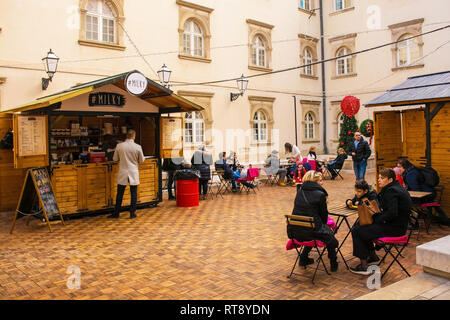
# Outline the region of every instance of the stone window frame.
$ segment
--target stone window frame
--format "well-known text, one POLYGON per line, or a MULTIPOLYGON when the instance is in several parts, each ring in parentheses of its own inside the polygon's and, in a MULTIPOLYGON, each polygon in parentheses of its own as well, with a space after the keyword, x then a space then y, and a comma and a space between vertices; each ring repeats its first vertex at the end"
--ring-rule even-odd
MULTIPOLYGON (((181 90, 177 92, 177 95, 187 98, 191 101, 205 108, 201 112, 204 122, 204 131, 205 139, 203 143, 206 146, 212 146, 212 127, 213 123, 212 110, 212 98, 214 97, 214 93, 193 91, 181 90)), ((193 143, 185 144, 185 148, 194 149, 198 144, 193 143)), ((185 113, 183 113, 182 116, 185 117, 185 113)))
MULTIPOLYGON (((332 8, 332 12, 328 14, 331 16, 351 11, 355 9, 353 0, 349 0, 349 5, 338 10, 337 7, 337 0, 333 0, 332 8)), ((342 0, 344 3, 345 5, 345 0, 342 0)))
POLYGON ((251 145, 273 145, 272 138, 272 133, 274 126, 274 117, 273 106, 276 99, 275 97, 251 96, 247 96, 250 104, 249 113, 250 119, 249 124, 251 131, 251 145), (254 121, 253 119, 256 112, 261 111, 265 114, 267 121, 267 141, 255 141, 253 138, 253 127, 254 121))
POLYGON ((197 146, 204 145, 206 140, 205 127, 206 129, 205 121, 204 117, 201 111, 190 111, 192 112, 185 112, 184 115, 184 141, 187 146, 191 146, 192 145, 197 146), (191 122, 192 126, 192 142, 188 142, 186 138, 186 124, 191 122), (202 141, 198 142, 195 138, 197 137, 197 128, 199 124, 202 124, 203 128, 203 132, 202 141), (194 116, 190 118, 186 118, 187 114, 191 114, 194 116), (198 112, 200 116, 201 117, 197 117, 196 114, 198 112))
POLYGON ((214 9, 202 6, 182 0, 175 0, 179 8, 179 23, 178 27, 179 39, 179 51, 178 58, 198 62, 211 63, 211 49, 210 45, 211 35, 211 29, 210 16, 214 9), (189 20, 191 20, 197 24, 202 31, 203 37, 203 57, 195 56, 184 53, 183 40, 184 29, 185 23, 189 20))
MULTIPOLYGON (((348 49, 352 53, 356 52, 356 40, 357 34, 355 33, 345 35, 336 37, 334 37, 329 39, 330 46, 334 57, 337 57, 338 52, 344 47, 348 49)), ((352 77, 357 77, 356 66, 357 55, 351 56, 352 66, 352 72, 347 74, 339 75, 337 73, 337 60, 333 60, 332 77, 331 75, 331 80, 352 77)))
POLYGON ((248 27, 248 69, 257 71, 268 72, 272 71, 272 41, 271 32, 274 26, 269 24, 251 19, 246 20, 248 27), (262 67, 254 65, 252 59, 253 41, 258 35, 264 43, 265 48, 266 52, 266 67, 262 67))
POLYGON ((301 139, 303 143, 313 143, 320 142, 320 109, 321 101, 301 100, 300 101, 302 111, 301 132, 301 139), (305 138, 305 118, 308 113, 312 113, 314 120, 314 137, 309 139, 305 138))
POLYGON ((315 4, 315 0, 309 0, 309 8, 302 8, 301 5, 301 1, 303 0, 298 0, 298 10, 301 12, 308 14, 308 16, 315 16, 316 14, 314 10, 315 8, 316 10, 315 4))
POLYGON ((80 0, 79 6, 80 10, 80 23, 79 38, 78 42, 80 45, 94 47, 116 50, 123 51, 127 48, 124 45, 123 36, 124 32, 120 25, 123 25, 124 21, 125 21, 123 0, 105 0, 106 4, 110 6, 112 10, 115 14, 115 20, 116 36, 115 43, 110 43, 101 41, 87 40, 86 37, 86 20, 87 10, 86 8, 89 0, 80 0))
MULTIPOLYGON (((298 35, 300 42, 300 63, 303 64, 303 60, 304 56, 303 55, 306 48, 310 49, 310 50, 312 54, 312 61, 317 63, 318 59, 318 48, 317 50, 318 39, 304 34, 300 34, 298 35)), ((314 65, 313 64, 312 69, 313 74, 311 75, 305 74, 303 68, 301 68, 300 75, 302 77, 316 80, 319 79, 318 74, 318 65, 314 65)))
MULTIPOLYGON (((412 36, 418 35, 422 33, 422 26, 425 18, 416 19, 407 21, 387 26, 391 31, 391 36, 392 42, 397 41, 406 34, 410 34, 412 36)), ((404 66, 398 66, 397 62, 397 58, 398 44, 394 44, 391 46, 392 58, 392 66, 391 71, 397 71, 409 69, 420 68, 424 67, 423 60, 415 64, 408 65, 404 66)), ((419 57, 422 58, 423 56, 423 46, 424 44, 422 36, 416 38, 418 42, 419 50, 419 57)))

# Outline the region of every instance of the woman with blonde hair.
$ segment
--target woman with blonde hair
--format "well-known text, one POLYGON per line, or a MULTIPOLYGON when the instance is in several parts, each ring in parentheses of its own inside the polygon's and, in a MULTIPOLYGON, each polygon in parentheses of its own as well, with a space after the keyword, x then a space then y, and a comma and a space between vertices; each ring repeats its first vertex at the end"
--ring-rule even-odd
MULTIPOLYGON (((325 243, 328 251, 328 257, 330 260, 331 271, 337 272, 338 266, 336 250, 338 246, 338 242, 332 230, 327 224, 328 217, 327 200, 328 192, 322 187, 323 181, 322 173, 310 170, 303 177, 303 185, 298 189, 293 208, 292 215, 308 216, 313 217, 315 226, 313 230, 291 225, 287 225, 287 232, 289 239, 293 238, 300 242, 315 240, 319 240, 325 243)), ((308 257, 312 247, 305 247, 301 254, 299 263, 301 267, 314 263, 314 260, 308 257)))

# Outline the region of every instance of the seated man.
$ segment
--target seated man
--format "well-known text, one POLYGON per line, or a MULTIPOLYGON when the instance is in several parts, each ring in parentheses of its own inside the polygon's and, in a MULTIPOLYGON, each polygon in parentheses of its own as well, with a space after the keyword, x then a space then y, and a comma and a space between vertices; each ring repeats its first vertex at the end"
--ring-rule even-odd
POLYGON ((331 179, 334 180, 338 175, 336 171, 334 170, 341 169, 343 165, 345 160, 347 159, 347 155, 344 149, 345 148, 339 148, 338 151, 338 156, 332 161, 327 164, 327 168, 331 174, 332 175, 331 179))
POLYGON ((364 275, 369 275, 368 265, 379 261, 378 257, 375 253, 375 249, 372 240, 382 237, 399 237, 405 235, 407 228, 412 205, 411 199, 408 192, 397 182, 395 172, 391 169, 384 169, 379 172, 378 183, 381 189, 378 195, 378 201, 380 205, 381 212, 373 214, 373 224, 362 226, 357 225, 352 229, 353 247, 353 256, 360 258, 360 263, 355 267, 350 268, 351 272, 364 275))
POLYGON ((279 179, 278 181, 279 185, 284 186, 285 186, 284 180, 285 180, 286 175, 287 171, 286 168, 280 168, 280 161, 278 157, 278 151, 274 150, 273 150, 271 154, 267 157, 265 161, 265 165, 268 166, 265 171, 269 175, 276 176, 274 175, 279 175, 279 179))
POLYGON ((236 178, 234 177, 234 173, 233 171, 227 163, 226 152, 222 152, 220 153, 219 154, 219 158, 220 159, 215 162, 215 171, 220 170, 224 171, 224 173, 223 177, 227 180, 231 180, 232 187, 232 191, 235 192, 237 191, 236 184, 236 178))

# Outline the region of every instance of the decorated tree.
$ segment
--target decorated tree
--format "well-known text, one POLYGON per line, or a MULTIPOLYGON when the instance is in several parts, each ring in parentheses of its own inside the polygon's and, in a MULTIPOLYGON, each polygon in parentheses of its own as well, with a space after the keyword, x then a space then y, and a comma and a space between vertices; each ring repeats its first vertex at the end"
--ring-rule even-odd
POLYGON ((360 104, 358 98, 351 96, 346 96, 341 103, 341 109, 345 115, 339 136, 339 143, 338 148, 340 147, 344 148, 347 153, 349 148, 350 143, 354 141, 354 136, 355 132, 359 131, 358 124, 357 126, 357 121, 354 115, 359 111, 360 104))

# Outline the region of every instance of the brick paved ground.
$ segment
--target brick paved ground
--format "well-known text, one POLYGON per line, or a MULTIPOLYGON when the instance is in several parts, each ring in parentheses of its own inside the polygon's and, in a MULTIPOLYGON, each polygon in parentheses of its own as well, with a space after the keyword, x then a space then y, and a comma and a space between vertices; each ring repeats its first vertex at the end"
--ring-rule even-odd
MULTIPOLYGON (((100 216, 68 221, 65 227, 55 224, 53 233, 49 233, 47 227, 36 221, 27 226, 23 220, 18 221, 13 235, 8 235, 13 215, 0 215, 0 299, 290 299, 353 299, 370 292, 365 286, 366 278, 347 271, 341 262, 338 272, 330 276, 319 272, 315 286, 305 276, 297 275, 290 279, 286 278, 295 259, 295 251, 285 251, 286 236, 284 214, 291 213, 296 188, 288 187, 263 187, 255 194, 229 194, 222 199, 202 201, 198 208, 177 208, 174 202, 163 202, 156 208, 138 211, 138 219, 130 220, 125 212, 120 219, 111 221, 104 216, 100 216), (69 276, 66 272, 70 265, 77 265, 81 270, 81 290, 69 290, 65 284, 69 276)), ((449 234, 449 228, 432 227, 430 236, 421 232, 420 243, 415 235, 412 247, 407 249, 403 260, 411 274, 419 273, 422 267, 415 265, 415 246, 449 234)), ((344 174, 345 181, 326 181, 324 186, 330 192, 329 204, 341 203, 352 194, 353 176, 344 174)), ((383 280, 383 287, 403 279, 404 275, 397 266, 383 280)), ((344 245, 344 252, 348 257, 351 252, 351 240, 344 245)), ((342 228, 337 239, 344 237, 347 228, 342 228)), ((308 276, 312 274, 310 270, 296 270, 308 276)), ((374 183, 374 174, 369 174, 368 181, 374 183)))

